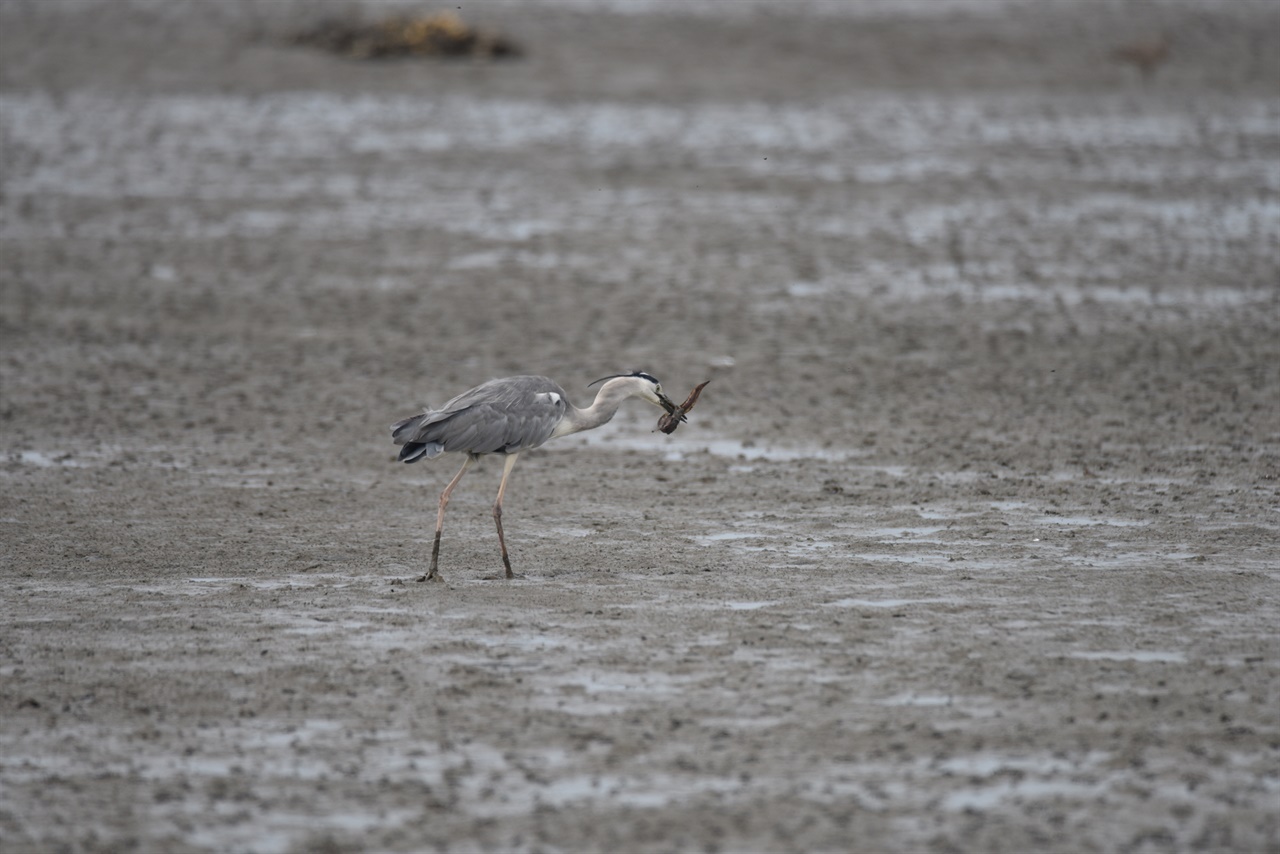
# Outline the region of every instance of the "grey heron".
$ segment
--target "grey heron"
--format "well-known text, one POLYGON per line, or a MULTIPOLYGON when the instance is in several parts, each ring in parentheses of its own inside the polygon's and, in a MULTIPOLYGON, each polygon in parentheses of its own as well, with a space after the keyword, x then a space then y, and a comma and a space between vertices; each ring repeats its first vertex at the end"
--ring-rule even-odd
POLYGON ((404 419, 391 426, 393 442, 401 447, 397 460, 408 463, 435 458, 446 453, 462 453, 466 455, 461 468, 440 494, 433 549, 427 580, 439 580, 438 561, 444 515, 449 498, 469 467, 482 455, 497 454, 505 455, 504 468, 493 511, 506 578, 514 578, 503 533, 502 505, 509 477, 519 454, 553 439, 601 426, 611 419, 625 400, 635 397, 665 409, 668 415, 682 418, 675 405, 664 393, 658 379, 639 371, 605 377, 590 384, 602 383, 591 406, 581 410, 570 403, 562 387, 544 376, 517 376, 492 380, 458 395, 439 408, 404 419))

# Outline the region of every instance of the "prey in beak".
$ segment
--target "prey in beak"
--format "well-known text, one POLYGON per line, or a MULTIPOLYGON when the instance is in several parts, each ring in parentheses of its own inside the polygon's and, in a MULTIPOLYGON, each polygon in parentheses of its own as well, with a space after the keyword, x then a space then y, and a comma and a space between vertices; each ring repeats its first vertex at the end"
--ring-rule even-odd
POLYGON ((703 388, 711 381, 707 380, 695 387, 686 400, 681 405, 675 405, 663 395, 659 395, 663 400, 664 408, 668 408, 668 414, 661 417, 657 424, 657 429, 666 434, 671 434, 678 428, 679 424, 687 422, 686 413, 691 410, 696 403, 703 388))

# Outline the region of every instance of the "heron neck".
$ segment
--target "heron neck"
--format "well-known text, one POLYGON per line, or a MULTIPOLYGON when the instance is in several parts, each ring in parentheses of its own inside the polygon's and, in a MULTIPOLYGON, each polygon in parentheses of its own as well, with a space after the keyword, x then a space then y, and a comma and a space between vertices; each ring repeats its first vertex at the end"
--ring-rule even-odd
POLYGON ((553 436, 561 436, 596 428, 606 423, 612 419, 623 402, 630 396, 625 389, 605 384, 598 392, 592 404, 584 409, 580 409, 570 404, 563 420, 553 436))

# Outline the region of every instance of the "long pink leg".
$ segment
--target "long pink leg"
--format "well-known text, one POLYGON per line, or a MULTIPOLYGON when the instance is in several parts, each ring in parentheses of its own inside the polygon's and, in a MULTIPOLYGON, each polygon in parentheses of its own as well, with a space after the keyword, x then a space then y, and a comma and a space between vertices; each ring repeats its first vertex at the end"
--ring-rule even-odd
POLYGON ((427 580, 442 580, 438 572, 438 562, 444 514, 452 492, 458 484, 469 467, 475 461, 474 457, 468 455, 459 471, 443 491, 440 497, 435 535, 429 572, 426 577, 427 580))
POLYGON ((518 453, 508 455, 504 465, 504 469, 496 501, 493 508, 493 514, 501 548, 501 553, 505 571, 505 577, 509 579, 514 578, 505 541, 501 518, 502 514, 502 504, 509 477, 518 457, 518 453))

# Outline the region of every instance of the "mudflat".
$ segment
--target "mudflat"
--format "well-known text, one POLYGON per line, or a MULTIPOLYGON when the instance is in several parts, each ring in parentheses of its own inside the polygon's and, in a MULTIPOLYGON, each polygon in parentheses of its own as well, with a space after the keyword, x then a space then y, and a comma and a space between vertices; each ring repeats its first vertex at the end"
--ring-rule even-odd
POLYGON ((359 62, 289 45, 289 35, 350 3, 0 3, 0 849, 7 851, 1280 851, 1280 7, 1267 3, 1080 4, 1071 2, 466 4, 463 18, 520 43, 518 62, 359 62), (636 367, 657 375, 674 398, 711 379, 688 423, 669 437, 654 430, 659 411, 634 402, 607 426, 521 456, 503 516, 518 580, 486 581, 501 566, 490 511, 501 468, 489 459, 469 473, 448 507, 439 584, 424 584, 438 495, 458 462, 397 466, 387 425, 496 375, 547 373, 584 406, 595 378, 636 367), (1119 47, 1165 45, 1146 68, 1119 47))

